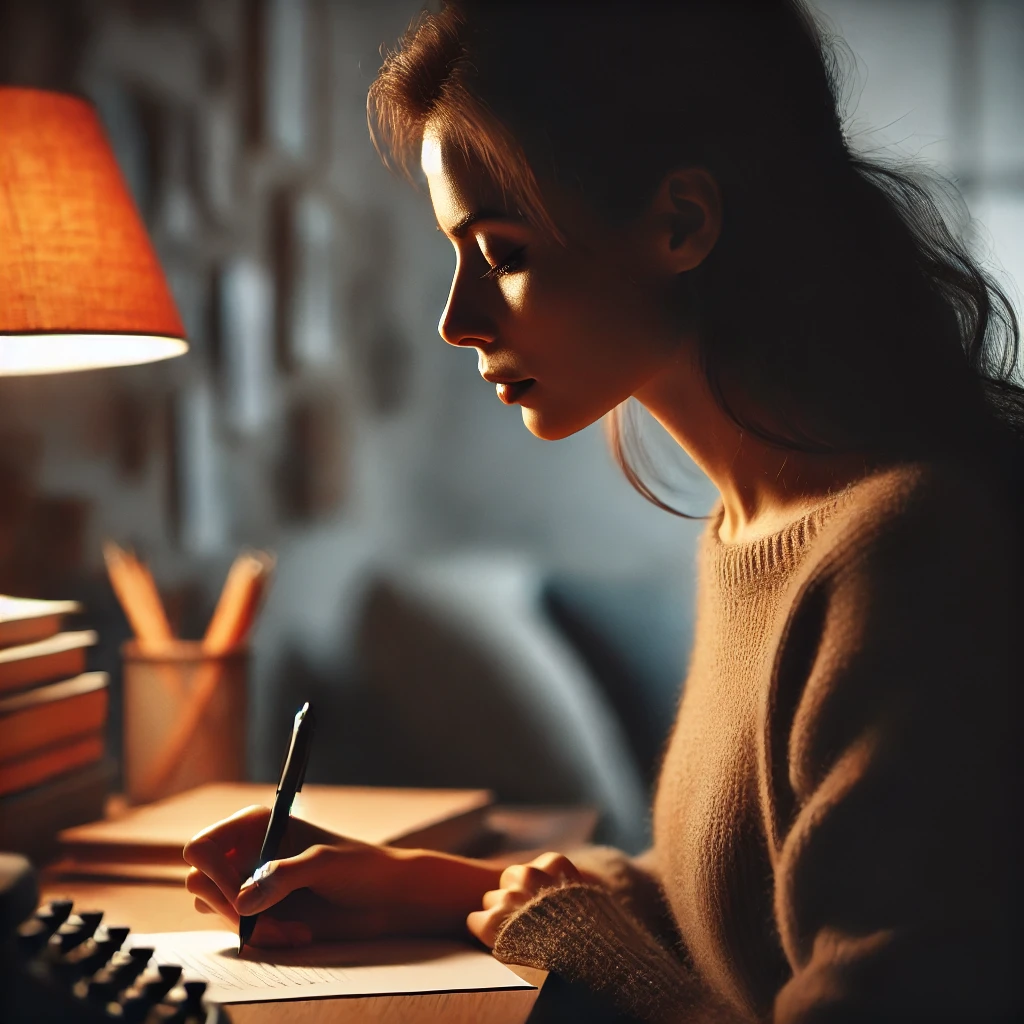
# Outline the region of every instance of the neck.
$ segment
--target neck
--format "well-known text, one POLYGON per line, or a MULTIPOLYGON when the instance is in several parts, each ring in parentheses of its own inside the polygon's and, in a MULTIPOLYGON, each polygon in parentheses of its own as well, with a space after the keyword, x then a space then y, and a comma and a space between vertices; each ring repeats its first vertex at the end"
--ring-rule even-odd
POLYGON ((808 510, 868 473, 870 465, 864 456, 821 455, 780 449, 741 429, 717 404, 693 355, 687 355, 662 372, 634 395, 704 472, 720 493, 725 513, 718 533, 723 543, 743 542, 778 531, 808 510))

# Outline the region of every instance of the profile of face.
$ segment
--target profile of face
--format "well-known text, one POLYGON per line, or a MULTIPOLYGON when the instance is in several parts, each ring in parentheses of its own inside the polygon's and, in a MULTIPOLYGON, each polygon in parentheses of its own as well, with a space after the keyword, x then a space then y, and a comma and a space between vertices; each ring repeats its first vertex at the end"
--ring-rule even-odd
POLYGON ((692 359, 693 341, 681 327, 676 301, 678 275, 696 266, 709 252, 720 230, 719 194, 712 178, 702 169, 686 169, 667 177, 649 209, 626 224, 611 224, 575 196, 544 189, 545 206, 565 237, 564 243, 526 221, 500 192, 482 166, 429 126, 422 145, 422 162, 438 227, 451 240, 456 252, 456 270, 438 330, 447 343, 477 350, 480 376, 494 384, 500 400, 521 406, 525 426, 540 439, 557 440, 585 428, 631 396, 642 398, 644 390, 692 359))

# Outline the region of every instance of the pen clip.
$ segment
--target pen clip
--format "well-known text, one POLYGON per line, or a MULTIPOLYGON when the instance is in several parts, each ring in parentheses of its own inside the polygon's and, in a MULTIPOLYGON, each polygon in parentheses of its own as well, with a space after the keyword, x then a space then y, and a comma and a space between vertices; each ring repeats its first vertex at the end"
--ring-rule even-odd
POLYGON ((290 787, 293 793, 301 789, 304 780, 311 744, 313 721, 312 711, 307 701, 295 716, 292 731, 280 772, 277 793, 290 787))

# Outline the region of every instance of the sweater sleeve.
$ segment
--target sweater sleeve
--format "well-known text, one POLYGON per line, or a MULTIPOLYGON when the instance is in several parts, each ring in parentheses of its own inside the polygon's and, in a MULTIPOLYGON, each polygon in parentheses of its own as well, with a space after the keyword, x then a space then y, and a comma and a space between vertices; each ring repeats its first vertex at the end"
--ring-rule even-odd
POLYGON ((656 937, 661 944, 672 949, 682 949, 682 944, 675 921, 664 897, 654 851, 650 849, 636 856, 630 856, 613 847, 591 845, 567 851, 566 855, 583 875, 585 880, 602 888, 618 900, 628 913, 656 937))
POLYGON ((761 777, 774 865, 776 922, 793 975, 776 996, 775 1024, 835 1024, 857 1021, 978 1021, 1018 1019, 1021 937, 1018 868, 1020 861, 1019 711, 1011 638, 1016 633, 1012 578, 1018 552, 994 515, 983 531, 969 532, 979 521, 977 503, 955 492, 934 495, 922 508, 896 504, 885 523, 851 533, 805 583, 779 643, 764 732, 761 777))
POLYGON ((725 1024, 734 1020, 686 965, 657 941, 651 933, 631 915, 620 900, 602 888, 587 884, 571 884, 544 890, 505 922, 497 937, 493 953, 500 961, 545 969, 573 982, 580 982, 606 997, 619 1011, 641 1021, 668 1022, 695 1020, 725 1024))

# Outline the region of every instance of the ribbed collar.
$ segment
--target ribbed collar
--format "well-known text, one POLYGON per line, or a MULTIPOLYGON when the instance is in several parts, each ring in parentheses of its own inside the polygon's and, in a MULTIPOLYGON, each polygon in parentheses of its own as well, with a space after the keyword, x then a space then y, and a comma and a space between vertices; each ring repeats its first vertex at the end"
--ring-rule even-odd
POLYGON ((851 486, 835 494, 778 532, 744 543, 723 543, 719 537, 719 529, 725 511, 720 500, 715 507, 703 537, 704 554, 709 567, 726 587, 759 581, 769 576, 788 575, 796 570, 808 548, 828 521, 845 502, 855 487, 851 486))

